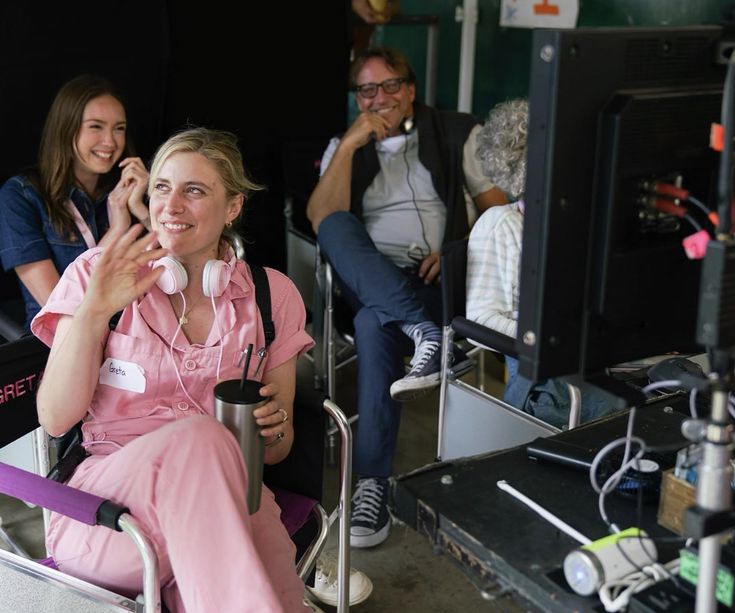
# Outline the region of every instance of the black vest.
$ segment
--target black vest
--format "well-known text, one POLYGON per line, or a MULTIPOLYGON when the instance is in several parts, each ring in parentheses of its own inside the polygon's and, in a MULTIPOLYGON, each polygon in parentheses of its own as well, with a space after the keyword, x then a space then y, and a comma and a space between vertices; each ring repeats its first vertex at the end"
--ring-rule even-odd
MULTIPOLYGON (((447 221, 444 236, 444 242, 465 237, 469 231, 469 227, 463 189, 465 183, 463 169, 463 147, 472 128, 480 122, 473 116, 465 113, 438 110, 415 101, 413 106, 415 126, 419 134, 419 159, 431 175, 434 188, 447 209, 447 221)), ((350 211, 362 220, 362 201, 364 193, 380 170, 379 161, 375 148, 375 144, 372 140, 354 153, 352 167, 350 211)))

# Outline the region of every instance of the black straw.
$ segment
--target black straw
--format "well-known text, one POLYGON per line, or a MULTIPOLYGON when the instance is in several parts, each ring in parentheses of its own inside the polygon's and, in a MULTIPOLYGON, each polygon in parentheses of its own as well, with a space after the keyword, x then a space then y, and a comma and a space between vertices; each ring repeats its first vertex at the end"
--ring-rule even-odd
POLYGON ((245 383, 248 378, 248 373, 249 365, 251 360, 253 348, 253 343, 249 343, 245 351, 246 355, 245 362, 242 375, 240 387, 241 391, 244 391, 245 387, 245 383))

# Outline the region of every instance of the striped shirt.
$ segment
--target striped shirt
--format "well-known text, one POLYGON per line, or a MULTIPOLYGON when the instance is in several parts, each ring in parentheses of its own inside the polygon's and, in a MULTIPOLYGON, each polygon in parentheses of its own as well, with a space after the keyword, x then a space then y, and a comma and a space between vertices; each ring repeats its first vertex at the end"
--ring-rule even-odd
POLYGON ((466 313, 468 318, 508 336, 515 337, 517 329, 519 288, 519 275, 523 220, 522 206, 518 202, 507 205, 491 207, 482 214, 473 227, 469 237, 466 285, 467 293, 466 313))

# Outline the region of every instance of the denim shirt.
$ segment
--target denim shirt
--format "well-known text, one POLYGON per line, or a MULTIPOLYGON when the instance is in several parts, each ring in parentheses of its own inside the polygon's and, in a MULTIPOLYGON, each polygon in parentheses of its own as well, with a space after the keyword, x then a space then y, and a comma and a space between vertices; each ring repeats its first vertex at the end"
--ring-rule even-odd
MULTIPOLYGON (((75 226, 73 239, 59 235, 50 221, 44 201, 26 177, 19 175, 9 179, 0 190, 0 213, 4 222, 0 225, 0 256, 4 270, 8 271, 21 265, 47 259, 51 259, 60 275, 87 247, 79 230, 75 226)), ((70 198, 89 227, 95 240, 99 240, 109 226, 105 196, 94 202, 80 189, 71 188, 70 198)), ((25 304, 26 318, 25 327, 29 329, 30 321, 41 308, 21 282, 21 289, 25 304)))

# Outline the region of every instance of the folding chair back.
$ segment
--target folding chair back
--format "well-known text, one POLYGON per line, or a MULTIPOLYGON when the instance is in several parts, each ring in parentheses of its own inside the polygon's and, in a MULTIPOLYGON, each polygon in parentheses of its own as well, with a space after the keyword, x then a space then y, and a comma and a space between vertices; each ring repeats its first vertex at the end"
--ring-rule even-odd
POLYGON ((321 501, 323 488, 324 441, 325 429, 325 416, 323 408, 323 395, 307 386, 297 385, 293 415, 294 441, 291 451, 286 459, 277 464, 264 467, 263 480, 269 487, 282 489, 321 501))
POLYGON ((466 320, 466 276, 468 239, 449 242, 443 246, 441 256, 443 315, 443 346, 440 394, 439 431, 437 446, 437 457, 444 460, 494 451, 526 443, 540 436, 548 436, 560 430, 488 394, 482 389, 477 389, 457 379, 449 368, 449 349, 456 335, 470 340, 496 352, 516 357, 515 340, 470 320, 466 320))
POLYGON ((27 336, 0 346, 0 406, 2 410, 2 428, 0 428, 0 447, 3 447, 35 429, 38 425, 35 402, 35 394, 48 358, 49 350, 40 340, 33 336, 27 336))
POLYGON ((327 145, 327 141, 323 139, 306 141, 295 141, 284 144, 283 153, 284 211, 286 223, 286 237, 287 275, 295 283, 301 294, 308 311, 313 317, 316 249, 316 239, 306 215, 306 206, 311 193, 319 180, 319 166, 322 155, 327 145))
POLYGON ((450 326, 455 316, 464 316, 466 312, 466 288, 465 284, 467 265, 467 254, 468 238, 448 242, 443 245, 441 253, 442 289, 442 309, 443 315, 442 326, 450 326))

